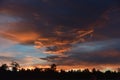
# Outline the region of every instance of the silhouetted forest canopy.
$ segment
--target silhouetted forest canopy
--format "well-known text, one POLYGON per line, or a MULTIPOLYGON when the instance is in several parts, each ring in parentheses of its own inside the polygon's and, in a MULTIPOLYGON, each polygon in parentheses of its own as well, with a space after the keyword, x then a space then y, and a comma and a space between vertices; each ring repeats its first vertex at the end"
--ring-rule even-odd
POLYGON ((57 65, 55 64, 50 65, 50 68, 37 68, 37 67, 34 69, 28 69, 20 68, 20 66, 17 62, 13 62, 12 61, 11 66, 9 66, 6 64, 2 64, 0 67, 0 80, 120 80, 120 69, 119 67, 117 71, 113 71, 107 70, 109 71, 101 72, 100 70, 96 70, 94 67, 91 72, 89 69, 79 70, 73 70, 67 71, 63 70, 57 71, 56 68, 57 70, 57 65), (9 69, 10 68, 12 69, 9 69))

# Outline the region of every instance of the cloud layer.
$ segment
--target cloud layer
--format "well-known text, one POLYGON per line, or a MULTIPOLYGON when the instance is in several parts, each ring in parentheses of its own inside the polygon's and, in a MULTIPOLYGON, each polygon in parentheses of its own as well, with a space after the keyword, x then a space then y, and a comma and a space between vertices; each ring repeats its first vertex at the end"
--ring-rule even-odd
POLYGON ((112 40, 96 42, 83 43, 78 45, 73 48, 70 52, 66 53, 67 56, 49 56, 46 58, 42 58, 43 60, 47 60, 54 63, 61 65, 74 65, 72 64, 77 65, 94 65, 109 64, 119 64, 120 61, 119 56, 120 58, 119 46, 120 48, 119 43, 120 45, 119 40, 120 42, 119 38, 118 40, 112 40))
POLYGON ((119 56, 119 51, 115 49, 115 50, 110 47, 111 46, 118 48, 118 45, 117 47, 113 46, 113 44, 117 45, 116 44, 113 39, 118 39, 120 36, 119 37, 120 15, 120 1, 118 0, 90 0, 92 1, 86 0, 55 0, 57 1, 51 0, 16 0, 0 0, 1 1, 0 10, 0 36, 2 37, 18 43, 21 45, 35 46, 35 48, 46 48, 45 53, 52 54, 57 54, 57 56, 50 56, 44 59, 54 63, 54 62, 58 64, 63 61, 65 61, 66 62, 62 64, 68 64, 69 62, 74 63, 73 65, 84 63, 93 63, 98 64, 96 63, 106 64, 108 63, 112 64, 110 60, 116 58, 115 61, 119 61, 118 57, 117 59, 116 57, 118 56, 111 57, 112 55, 107 52, 112 49, 114 54, 119 56), (101 44, 103 48, 104 46, 106 51, 102 52, 103 51, 100 48, 101 44), (90 46, 89 42, 94 43, 96 44, 91 46, 90 46), (104 42, 104 40, 108 40, 110 39, 114 41, 109 41, 104 42), (97 50, 97 46, 100 52, 95 53, 95 52, 97 50), (99 41, 102 40, 102 43, 97 42, 93 42, 95 41, 99 41), (81 47, 79 48, 75 46, 81 45, 81 47), (106 57, 104 57, 104 54, 109 55, 106 57), (113 42, 114 43, 108 46, 111 42, 113 42), (81 43, 83 43, 84 41, 84 45, 80 44, 81 43), (84 50, 84 47, 88 49, 84 50), (106 61, 106 63, 101 62, 106 61))

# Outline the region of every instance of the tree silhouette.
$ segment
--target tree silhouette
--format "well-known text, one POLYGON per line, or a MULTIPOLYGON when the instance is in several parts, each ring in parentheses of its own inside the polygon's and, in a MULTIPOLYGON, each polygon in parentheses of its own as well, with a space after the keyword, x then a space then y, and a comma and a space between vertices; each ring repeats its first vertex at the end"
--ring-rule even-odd
POLYGON ((42 72, 42 69, 37 67, 33 70, 36 72, 42 72))
POLYGON ((91 72, 89 69, 85 69, 81 71, 82 70, 72 70, 68 71, 62 70, 58 72, 56 69, 57 68, 56 64, 54 64, 50 65, 50 68, 37 68, 37 67, 34 69, 29 69, 25 70, 24 68, 20 69, 19 69, 20 67, 18 63, 16 62, 12 62, 10 67, 12 67, 12 70, 9 70, 7 64, 2 64, 0 68, 0 80, 43 80, 41 79, 48 80, 56 80, 54 79, 58 80, 56 79, 61 80, 76 80, 74 79, 79 80, 120 80, 120 73, 119 71, 115 72, 109 71, 101 72, 100 70, 96 70, 94 67, 91 72))
POLYGON ((7 71, 8 69, 8 65, 6 64, 2 64, 0 68, 1 71, 7 71))
POLYGON ((56 71, 57 66, 55 65, 57 64, 52 64, 50 69, 53 71, 56 71))
POLYGON ((117 70, 120 74, 120 68, 117 68, 117 70))
POLYGON ((12 71, 18 71, 20 67, 20 66, 17 62, 13 62, 11 63, 12 67, 12 71))

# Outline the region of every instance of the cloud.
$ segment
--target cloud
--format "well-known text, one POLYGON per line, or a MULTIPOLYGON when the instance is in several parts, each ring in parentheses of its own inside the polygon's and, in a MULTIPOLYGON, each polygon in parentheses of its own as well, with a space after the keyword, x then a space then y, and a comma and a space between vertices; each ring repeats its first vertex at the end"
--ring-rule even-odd
POLYGON ((89 66, 94 66, 98 65, 101 66, 110 65, 107 67, 115 65, 120 65, 119 63, 120 61, 119 56, 120 58, 119 42, 120 40, 119 39, 117 40, 110 40, 106 41, 94 42, 84 43, 80 44, 73 48, 70 52, 66 53, 66 56, 49 56, 45 58, 41 58, 41 59, 46 60, 49 62, 57 64, 61 66, 86 66, 91 67, 89 66))
POLYGON ((82 68, 79 66, 84 66, 84 68, 86 67, 90 68, 89 67, 95 68, 94 67, 98 68, 99 67, 103 67, 105 68, 113 66, 113 65, 117 67, 116 68, 118 67, 120 61, 119 56, 120 58, 120 53, 119 51, 111 50, 109 52, 107 51, 92 53, 81 54, 79 53, 72 53, 74 54, 66 57, 54 56, 50 56, 46 58, 41 58, 44 60, 48 60, 46 61, 54 63, 60 66, 67 66, 71 68, 74 66, 78 67, 77 66, 79 67, 77 68, 82 68), (107 65, 109 66, 106 66, 107 65))
POLYGON ((7 1, 3 1, 1 6, 0 9, 1 17, 5 18, 4 19, 1 23, 3 23, 4 24, 0 24, 1 28, 0 33, 1 36, 8 39, 19 42, 20 44, 35 45, 36 48, 46 48, 46 53, 53 54, 58 54, 67 52, 71 49, 74 44, 76 44, 80 43, 89 39, 89 36, 91 39, 91 35, 96 27, 97 26, 92 24, 96 24, 96 21, 99 21, 104 12, 110 8, 115 5, 115 6, 119 7, 118 3, 118 0, 108 0, 106 1, 102 0, 94 1, 96 0, 88 1, 82 0, 78 1, 66 0, 57 1, 51 0, 52 1, 45 0, 47 1, 41 0, 35 0, 37 1, 31 0, 22 0, 18 1, 14 0, 9 0, 7 1), (3 28, 6 27, 7 29, 3 28))
POLYGON ((33 66, 37 64, 44 65, 47 63, 45 60, 40 59, 36 57, 28 56, 18 59, 18 62, 22 67, 33 66))
POLYGON ((18 59, 14 57, 16 56, 14 56, 10 55, 12 54, 6 53, 4 54, 6 55, 1 55, 0 53, 0 65, 5 64, 6 64, 10 65, 12 61, 14 61, 18 62, 18 59))
POLYGON ((18 58, 14 56, 14 58, 11 54, 10 56, 7 55, 3 56, 5 55, 1 56, 0 57, 0 65, 5 64, 6 64, 10 65, 12 61, 13 62, 14 61, 18 63, 22 68, 25 67, 34 66, 38 64, 45 65, 46 63, 49 64, 44 60, 40 59, 36 57, 29 56, 18 58))
POLYGON ((96 26, 98 26, 98 28, 94 28, 94 33, 96 33, 92 35, 95 35, 92 37, 94 37, 98 40, 110 39, 115 38, 119 38, 120 37, 119 33, 120 35, 119 29, 120 23, 119 25, 120 21, 120 16, 119 18, 120 14, 119 16, 120 12, 120 8, 118 7, 119 8, 113 7, 115 8, 112 8, 106 11, 102 16, 100 22, 101 20, 100 24, 99 21, 96 26))

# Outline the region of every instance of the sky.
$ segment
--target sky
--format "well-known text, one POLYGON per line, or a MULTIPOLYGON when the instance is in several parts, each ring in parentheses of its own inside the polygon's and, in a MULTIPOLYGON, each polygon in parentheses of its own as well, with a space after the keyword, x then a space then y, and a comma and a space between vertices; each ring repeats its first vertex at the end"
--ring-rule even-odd
POLYGON ((60 70, 61 69, 76 69, 80 68, 81 69, 88 68, 90 69, 96 67, 94 68, 101 69, 115 69, 119 67, 120 65, 120 9, 120 1, 118 0, 0 0, 0 64, 4 63, 9 64, 13 61, 15 61, 19 63, 22 67, 45 67, 51 64, 57 64, 60 70))

